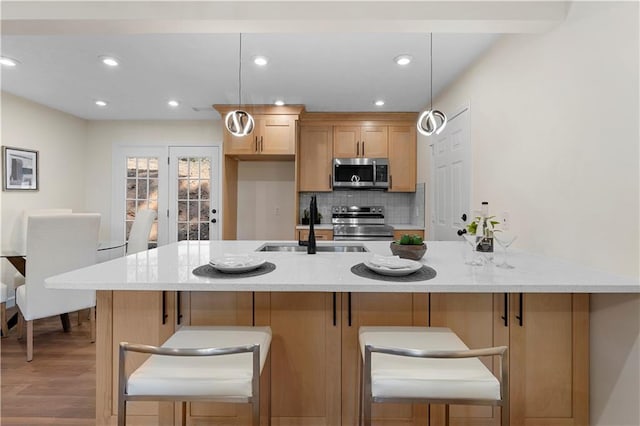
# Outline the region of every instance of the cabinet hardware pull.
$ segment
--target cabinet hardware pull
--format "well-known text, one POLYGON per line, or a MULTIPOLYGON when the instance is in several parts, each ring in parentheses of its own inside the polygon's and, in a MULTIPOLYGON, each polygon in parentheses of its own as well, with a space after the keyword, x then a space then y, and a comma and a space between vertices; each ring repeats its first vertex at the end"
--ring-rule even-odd
POLYGON ((333 292, 333 326, 335 326, 337 325, 337 321, 336 302, 336 292, 333 292))
POLYGON ((177 324, 181 324, 181 321, 183 316, 181 312, 181 291, 177 291, 176 293, 177 301, 176 299, 177 311, 177 324))
POLYGON ((329 188, 332 189, 332 177, 330 173, 329 178, 329 188))
POLYGON ((352 325, 352 308, 351 310, 352 302, 352 296, 351 292, 348 292, 348 326, 351 327, 352 325))
POLYGON ((166 291, 162 291, 162 323, 163 325, 166 324, 166 321, 168 317, 166 306, 166 291))
POLYGON ((258 152, 258 137, 256 134, 255 139, 255 152, 258 152))
POLYGON ((389 188, 390 190, 393 186, 392 181, 392 175, 389 175, 389 188))
POLYGON ((504 293, 504 315, 500 317, 504 322, 504 326, 507 327, 508 327, 509 323, 508 318, 509 315, 508 310, 508 302, 509 298, 507 293, 504 293))
POLYGON ((364 158, 365 155, 365 143, 366 142, 362 141, 362 154, 364 158))
POLYGON ((518 320, 519 326, 523 327, 523 293, 519 293, 519 311, 517 316, 516 314, 516 319, 518 320))
POLYGON ((260 139, 260 152, 264 151, 263 150, 263 136, 261 136, 260 139))
POLYGON ((357 152, 357 156, 361 155, 359 153, 359 141, 356 142, 357 152))

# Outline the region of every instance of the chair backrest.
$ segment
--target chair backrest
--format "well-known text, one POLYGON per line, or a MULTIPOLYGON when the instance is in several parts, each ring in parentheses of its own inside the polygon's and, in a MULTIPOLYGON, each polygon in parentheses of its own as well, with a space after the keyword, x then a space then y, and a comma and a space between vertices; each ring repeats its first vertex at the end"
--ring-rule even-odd
POLYGON ((131 228, 127 245, 127 254, 131 254, 146 250, 148 250, 148 244, 149 236, 153 222, 156 217, 156 213, 154 210, 146 209, 141 209, 136 212, 135 219, 131 228))
POLYGON ((21 232, 20 247, 17 248, 18 252, 26 253, 27 241, 28 216, 32 216, 52 215, 67 214, 71 214, 73 209, 61 208, 57 208, 55 209, 44 209, 24 210, 22 216, 21 225, 21 232))
POLYGON ((45 216, 37 215, 28 217, 27 251, 28 255, 26 261, 27 270, 24 306, 19 306, 26 319, 42 318, 95 306, 95 291, 87 290, 68 290, 48 289, 44 287, 44 280, 49 277, 96 263, 100 222, 100 215, 96 213, 53 215, 45 216))

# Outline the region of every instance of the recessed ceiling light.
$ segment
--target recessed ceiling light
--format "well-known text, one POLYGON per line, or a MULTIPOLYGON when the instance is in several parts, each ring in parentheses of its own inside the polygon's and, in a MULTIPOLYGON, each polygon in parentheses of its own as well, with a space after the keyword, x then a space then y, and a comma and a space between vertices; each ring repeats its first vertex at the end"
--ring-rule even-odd
POLYGON ((179 102, 176 100, 169 100, 167 103, 170 107, 175 108, 179 106, 179 102))
POLYGON ((282 106, 286 103, 282 100, 277 100, 273 103, 277 106, 282 106))
POLYGON ((412 56, 404 54, 402 55, 400 55, 394 58, 394 61, 399 65, 404 66, 409 64, 412 60, 412 56))
POLYGON ((386 103, 382 100, 376 100, 375 103, 376 106, 380 106, 379 107, 384 105, 386 103))
POLYGON ((107 106, 107 102, 103 100, 97 100, 95 101, 95 105, 96 105, 100 107, 105 107, 107 106))
POLYGON ((110 67, 115 67, 119 66, 119 62, 116 58, 108 56, 101 56, 100 59, 102 63, 110 67))
POLYGON ((6 57, 0 57, 0 64, 7 67, 14 67, 20 62, 16 60, 6 57))
POLYGON ((255 56, 253 59, 254 64, 258 65, 259 66, 263 66, 267 65, 268 61, 268 58, 264 56, 255 56))

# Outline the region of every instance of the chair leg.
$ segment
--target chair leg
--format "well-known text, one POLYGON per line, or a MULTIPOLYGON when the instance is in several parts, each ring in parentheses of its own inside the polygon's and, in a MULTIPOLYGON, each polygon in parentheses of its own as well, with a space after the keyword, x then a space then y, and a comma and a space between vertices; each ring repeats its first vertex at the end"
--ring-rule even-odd
POLYGON ((81 311, 77 311, 77 324, 79 327, 82 323, 82 311, 80 310, 81 311))
POLYGON ((95 311, 95 307, 91 307, 93 308, 90 308, 90 316, 89 320, 90 320, 91 337, 91 341, 93 344, 96 340, 96 324, 95 311))
POLYGON ((6 314, 6 304, 7 303, 3 302, 0 305, 0 323, 3 338, 8 336, 8 328, 6 314))
POLYGON ((252 425, 255 426, 260 426, 260 399, 259 392, 257 395, 253 395, 252 398, 252 425))
POLYGON ((22 340, 24 337, 24 318, 21 312, 19 310, 18 312, 17 331, 17 336, 18 340, 22 340))
POLYGON ((26 321, 27 337, 27 362, 28 362, 32 361, 33 357, 33 320, 29 320, 31 321, 26 321))
POLYGON ((118 401, 118 413, 117 418, 118 426, 126 426, 126 401, 121 396, 118 401))

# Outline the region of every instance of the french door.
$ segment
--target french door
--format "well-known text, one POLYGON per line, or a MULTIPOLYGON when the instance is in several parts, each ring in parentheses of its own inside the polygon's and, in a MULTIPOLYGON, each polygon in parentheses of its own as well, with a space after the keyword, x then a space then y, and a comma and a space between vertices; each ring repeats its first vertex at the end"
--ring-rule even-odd
POLYGON ((128 147, 118 147, 114 150, 113 165, 113 196, 111 226, 112 238, 118 240, 127 239, 138 210, 142 208, 156 210, 157 218, 152 227, 149 240, 150 248, 160 245, 183 240, 207 240, 219 238, 219 226, 221 215, 219 204, 220 169, 219 162, 219 146, 132 146, 128 147))
POLYGON ((219 147, 169 147, 169 205, 168 212, 169 242, 188 240, 219 240, 220 207, 219 202, 219 147))

